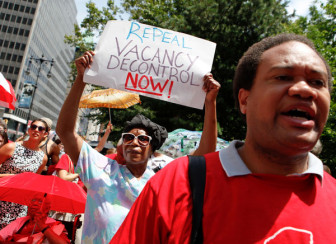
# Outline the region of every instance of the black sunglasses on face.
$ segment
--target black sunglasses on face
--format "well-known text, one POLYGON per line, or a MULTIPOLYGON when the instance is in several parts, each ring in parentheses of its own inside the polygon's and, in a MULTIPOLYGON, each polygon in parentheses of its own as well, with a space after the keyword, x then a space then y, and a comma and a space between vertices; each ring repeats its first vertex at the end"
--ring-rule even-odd
POLYGON ((123 144, 127 145, 132 144, 132 143, 136 138, 138 141, 139 145, 144 147, 148 146, 150 142, 153 139, 150 136, 146 135, 141 135, 135 136, 134 134, 130 133, 122 133, 122 136, 123 144))
POLYGON ((42 126, 38 126, 34 124, 29 127, 33 130, 39 129, 37 130, 40 132, 41 132, 45 130, 46 128, 42 126))

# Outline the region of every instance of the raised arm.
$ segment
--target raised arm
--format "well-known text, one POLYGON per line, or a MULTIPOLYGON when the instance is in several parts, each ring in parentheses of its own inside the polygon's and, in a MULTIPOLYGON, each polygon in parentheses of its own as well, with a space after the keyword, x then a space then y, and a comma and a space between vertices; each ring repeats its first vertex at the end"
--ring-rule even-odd
POLYGON ((103 149, 110 133, 112 131, 113 127, 112 123, 109 121, 107 126, 106 129, 106 130, 103 136, 99 142, 96 148, 94 149, 97 150, 99 152, 101 152, 103 149))
POLYGON ((205 75, 203 79, 204 81, 203 89, 206 93, 205 104, 205 108, 204 121, 203 130, 199 146, 191 155, 203 155, 210 152, 214 152, 216 148, 218 131, 217 133, 217 126, 216 103, 216 99, 220 88, 220 84, 213 77, 211 73, 205 75))
POLYGON ((76 165, 83 142, 83 139, 76 133, 75 128, 79 102, 85 86, 83 79, 85 69, 90 66, 93 60, 94 52, 92 51, 86 51, 84 55, 79 58, 75 60, 75 62, 77 69, 77 76, 68 96, 65 101, 60 112, 56 128, 56 131, 74 164, 76 165))

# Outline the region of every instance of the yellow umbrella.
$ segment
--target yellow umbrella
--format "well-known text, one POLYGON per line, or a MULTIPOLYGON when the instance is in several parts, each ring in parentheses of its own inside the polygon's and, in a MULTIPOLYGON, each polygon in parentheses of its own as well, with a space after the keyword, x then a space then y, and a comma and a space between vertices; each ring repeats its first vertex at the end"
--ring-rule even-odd
MULTIPOLYGON (((83 95, 80 100, 79 107, 82 108, 97 108, 101 107, 110 108, 124 109, 141 102, 138 94, 123 91, 110 88, 111 89, 100 90, 96 90, 87 95, 83 95)), ((109 112, 110 114, 110 109, 109 112)))

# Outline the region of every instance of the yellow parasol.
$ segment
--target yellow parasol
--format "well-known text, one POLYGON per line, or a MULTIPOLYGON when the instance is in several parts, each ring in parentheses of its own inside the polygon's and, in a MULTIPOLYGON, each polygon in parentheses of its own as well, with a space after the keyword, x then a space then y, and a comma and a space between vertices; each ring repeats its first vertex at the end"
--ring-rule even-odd
MULTIPOLYGON (((138 103, 141 103, 139 95, 134 93, 127 92, 110 88, 111 89, 100 90, 96 90, 87 95, 83 95, 80 100, 79 107, 82 108, 97 108, 101 107, 110 108, 124 109, 134 105, 138 103)), ((110 109, 109 112, 110 114, 110 109)))

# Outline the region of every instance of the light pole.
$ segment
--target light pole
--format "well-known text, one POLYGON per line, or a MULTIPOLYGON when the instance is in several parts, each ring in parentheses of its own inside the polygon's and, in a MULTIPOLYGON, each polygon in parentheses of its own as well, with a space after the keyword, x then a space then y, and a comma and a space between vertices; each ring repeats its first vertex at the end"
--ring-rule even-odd
POLYGON ((27 70, 25 71, 26 75, 29 75, 30 73, 30 67, 33 60, 39 65, 38 71, 37 74, 36 81, 34 86, 35 88, 32 95, 32 99, 30 104, 29 107, 29 111, 26 124, 27 124, 28 127, 28 122, 30 118, 34 98, 38 83, 38 81, 41 69, 43 64, 46 63, 50 64, 50 68, 48 72, 47 77, 50 78, 51 76, 51 70, 54 63, 54 59, 49 60, 44 58, 44 57, 43 53, 41 57, 33 57, 31 54, 31 58, 30 56, 27 70))

